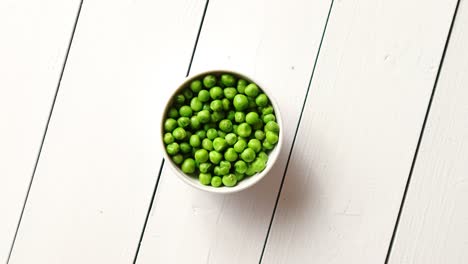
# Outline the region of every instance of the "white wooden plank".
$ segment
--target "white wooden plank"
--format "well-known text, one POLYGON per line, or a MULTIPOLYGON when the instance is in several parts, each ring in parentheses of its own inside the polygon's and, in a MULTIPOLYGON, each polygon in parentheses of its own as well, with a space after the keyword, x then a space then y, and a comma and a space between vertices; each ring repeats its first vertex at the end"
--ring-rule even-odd
POLYGON ((162 158, 158 142, 158 128, 163 99, 177 81, 185 76, 206 1, 109 1, 87 1, 83 5, 69 57, 28 201, 10 263, 130 263, 134 257, 162 158))
POLYGON ((335 1, 317 66, 295 144, 264 256, 263 263, 380 263, 384 262, 414 153, 441 57, 456 1, 352 0, 348 1, 335 1))
POLYGON ((468 70, 468 32, 466 28, 468 21, 468 3, 461 1, 454 27, 439 79, 426 127, 414 169, 390 258, 390 263, 443 263, 460 264, 468 262, 468 213, 466 209, 468 202, 468 164, 467 160, 468 152, 468 78, 466 74, 468 70))
POLYGON ((284 121, 284 149, 271 173, 256 186, 243 192, 231 195, 212 195, 192 189, 183 183, 165 166, 160 180, 151 214, 138 259, 138 263, 257 263, 260 258, 280 182, 309 81, 330 5, 330 1, 256 1, 240 0, 234 5, 229 1, 210 1, 193 63, 193 72, 211 69, 222 68, 236 70, 251 76, 266 85, 278 102, 284 121))
POLYGON ((80 1, 76 0, 63 1, 59 0, 33 1, 23 0, 19 1, 9 0, 1 0, 0 5, 0 30, 1 34, 0 49, 0 176, 0 262, 6 262, 14 235, 19 219, 42 139, 65 57, 80 1))

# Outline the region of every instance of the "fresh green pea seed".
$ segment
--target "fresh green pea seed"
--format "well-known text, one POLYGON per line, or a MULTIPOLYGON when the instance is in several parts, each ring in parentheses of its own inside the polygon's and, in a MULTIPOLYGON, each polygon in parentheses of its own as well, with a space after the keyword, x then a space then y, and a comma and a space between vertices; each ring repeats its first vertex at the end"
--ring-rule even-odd
POLYGON ((170 133, 165 133, 163 139, 163 140, 166 145, 174 142, 175 139, 174 138, 172 134, 170 133))
POLYGON ((250 97, 256 97, 258 95, 259 91, 259 89, 257 85, 253 83, 252 83, 248 85, 247 86, 245 89, 245 94, 250 97))
POLYGON ((213 176, 215 177, 212 177, 211 182, 211 186, 216 187, 220 187, 222 185, 222 181, 221 177, 217 176, 213 176))
POLYGON ((216 87, 211 88, 209 92, 210 92, 210 96, 213 100, 220 99, 223 97, 223 91, 221 87, 216 86, 216 87))
POLYGON ((227 99, 232 100, 235 96, 237 93, 237 92, 236 88, 230 87, 224 89, 224 95, 227 99))
POLYGON ((261 93, 263 94, 258 95, 255 100, 256 104, 260 107, 264 107, 268 105, 268 98, 265 94, 261 93))
POLYGON ((246 162, 251 162, 255 159, 256 155, 254 150, 250 148, 246 148, 240 155, 241 158, 246 162))
POLYGON ((216 83, 216 77, 213 75, 206 75, 203 79, 203 83, 206 88, 210 88, 214 86, 216 83))
POLYGON ((174 162, 175 163, 178 165, 182 163, 184 159, 182 155, 180 154, 176 154, 178 155, 174 155, 172 158, 172 159, 174 162))
POLYGON ((236 161, 238 157, 238 155, 236 151, 232 148, 228 148, 224 154, 225 161, 226 160, 232 162, 236 161))
POLYGON ((213 144, 211 140, 207 138, 206 138, 202 140, 202 147, 207 150, 209 151, 213 150, 213 144))
POLYGON ((204 163, 204 162, 208 161, 209 157, 209 154, 207 150, 203 149, 200 149, 196 151, 194 155, 196 161, 200 163, 204 163))
POLYGON ((171 118, 175 119, 179 117, 179 113, 177 109, 175 107, 171 107, 168 112, 168 117, 171 118))
POLYGON ((176 128, 177 128, 178 125, 176 120, 172 118, 167 118, 169 119, 166 119, 164 123, 164 127, 165 131, 170 132, 171 132, 176 128))
POLYGON ((180 148, 179 149, 179 144, 175 142, 171 143, 166 146, 166 150, 168 154, 172 156, 177 154, 179 152, 180 148))
POLYGON ((237 177, 233 174, 229 174, 224 176, 223 175, 222 181, 225 186, 230 187, 235 186, 237 183, 237 177))
POLYGON ((192 158, 188 158, 184 160, 181 166, 181 168, 183 172, 188 174, 193 173, 195 172, 196 164, 195 166, 195 162, 192 158))
POLYGON ((180 127, 176 127, 178 128, 174 129, 172 133, 175 139, 178 140, 183 140, 187 135, 187 133, 184 128, 180 127))
POLYGON ((179 117, 177 121, 177 123, 179 126, 184 128, 190 125, 191 123, 190 119, 187 117, 179 117))
POLYGON ((199 182, 204 185, 210 185, 211 183, 212 178, 210 173, 200 173, 199 176, 199 182))
POLYGON ((221 80, 222 84, 226 86, 226 87, 231 86, 233 86, 234 85, 236 81, 234 77, 235 76, 233 76, 229 74, 222 74, 221 76, 221 80))

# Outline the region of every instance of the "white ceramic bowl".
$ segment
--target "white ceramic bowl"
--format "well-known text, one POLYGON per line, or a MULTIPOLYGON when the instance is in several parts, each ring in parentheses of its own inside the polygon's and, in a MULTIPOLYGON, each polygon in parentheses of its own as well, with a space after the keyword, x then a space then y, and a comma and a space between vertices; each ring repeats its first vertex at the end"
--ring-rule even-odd
POLYGON ((182 181, 191 186, 197 189, 213 193, 220 193, 224 194, 228 193, 232 193, 247 189, 255 184, 265 177, 273 166, 277 159, 281 150, 283 141, 283 125, 280 111, 273 95, 269 92, 267 87, 264 86, 259 82, 243 74, 228 70, 212 70, 203 72, 187 77, 176 89, 167 102, 161 120, 161 129, 160 142, 162 146, 165 162, 182 181), (168 111, 175 96, 181 92, 184 88, 189 87, 191 81, 198 79, 202 79, 202 77, 208 74, 219 75, 225 73, 231 74, 237 78, 242 78, 250 82, 256 83, 259 87, 268 97, 275 111, 276 121, 280 128, 279 139, 277 144, 274 148, 268 155, 269 156, 266 167, 263 171, 252 176, 246 177, 235 186, 231 187, 227 187, 223 186, 218 188, 202 185, 198 180, 198 178, 185 174, 172 160, 165 150, 165 145, 163 141, 164 129, 164 123, 168 111))

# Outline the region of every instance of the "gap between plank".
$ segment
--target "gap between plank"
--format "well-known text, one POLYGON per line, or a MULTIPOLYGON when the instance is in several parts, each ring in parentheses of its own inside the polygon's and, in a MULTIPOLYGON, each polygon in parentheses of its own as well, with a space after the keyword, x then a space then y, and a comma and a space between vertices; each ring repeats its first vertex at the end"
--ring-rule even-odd
POLYGON ((456 5, 445 44, 441 58, 433 87, 425 115, 420 134, 416 147, 412 162, 404 191, 401 202, 399 210, 389 245, 384 263, 387 264, 390 258, 394 242, 399 224, 401 216, 405 203, 409 187, 418 155, 420 147, 424 134, 427 122, 438 82, 445 58, 454 25, 460 2, 460 0, 458 0, 456 5))
POLYGON ((264 242, 259 261, 259 263, 262 263, 263 258, 266 247, 269 237, 274 219, 281 194, 287 172, 291 156, 292 155, 296 139, 299 129, 303 114, 307 101, 308 96, 310 91, 310 87, 312 82, 315 71, 320 54, 320 52, 326 32, 330 16, 333 8, 334 0, 332 0, 329 9, 325 23, 323 32, 320 41, 313 67, 307 88, 305 98, 302 106, 301 111, 292 142, 291 148, 289 152, 285 168, 276 199, 273 211, 264 242))
MULTIPOLYGON (((138 244, 133 262, 135 264, 137 260, 141 245, 149 218, 153 205, 156 193, 159 183, 160 178, 162 173, 165 161, 163 157, 160 167, 151 199, 142 230, 138 244)), ((206 1, 199 28, 197 34, 193 49, 190 60, 186 75, 186 77, 190 74, 191 68, 196 50, 201 32, 203 25, 209 2, 209 0, 206 0, 206 1)))
POLYGON ((39 162, 42 150, 45 140, 51 118, 57 97, 62 79, 67 62, 74 36, 77 26, 82 7, 83 3, 83 0, 81 0, 77 13, 73 27, 69 42, 60 74, 58 82, 49 113, 44 132, 42 137, 40 146, 35 163, 30 181, 28 187, 22 209, 19 218, 18 222, 11 245, 7 259, 6 263, 8 264, 10 260, 16 240, 21 223, 32 185, 37 167, 39 162))

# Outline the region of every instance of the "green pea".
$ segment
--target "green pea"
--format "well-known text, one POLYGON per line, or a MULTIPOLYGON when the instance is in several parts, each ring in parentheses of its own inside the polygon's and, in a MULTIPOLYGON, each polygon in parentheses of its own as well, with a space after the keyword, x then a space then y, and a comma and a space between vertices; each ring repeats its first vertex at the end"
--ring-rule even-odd
POLYGON ((224 176, 223 175, 222 181, 225 186, 230 187, 235 186, 237 183, 237 177, 233 174, 229 174, 224 176))
POLYGON ((248 85, 247 86, 245 89, 245 94, 250 97, 256 97, 258 95, 259 91, 259 89, 257 85, 253 83, 252 83, 248 85))
POLYGON ((232 86, 234 85, 236 81, 234 77, 235 76, 233 76, 229 74, 222 74, 221 76, 221 80, 222 84, 224 84, 226 86, 232 86))
POLYGON ((197 113, 197 116, 201 124, 202 123, 206 123, 210 121, 210 112, 207 110, 201 110, 201 111, 197 113))
POLYGON ((273 107, 271 105, 266 107, 265 106, 262 110, 262 113, 263 115, 272 114, 274 113, 273 107))
POLYGON ((203 83, 206 88, 210 88, 214 86, 216 83, 216 77, 213 75, 206 75, 203 79, 203 83))
POLYGON ((242 160, 238 160, 234 165, 234 168, 235 172, 240 173, 242 174, 246 172, 247 168, 248 168, 247 163, 242 160))
POLYGON ((246 174, 236 172, 235 174, 237 181, 238 182, 242 181, 244 179, 245 175, 246 174))
POLYGON ((249 104, 248 100, 246 96, 242 94, 238 94, 234 97, 233 102, 233 104, 236 110, 238 111, 242 111, 248 108, 248 104, 249 104))
POLYGON ((203 88, 202 86, 202 82, 199 80, 195 80, 191 82, 190 87, 193 92, 197 93, 203 88))
POLYGON ((222 168, 219 166, 215 166, 213 171, 215 175, 219 175, 221 176, 229 174, 229 170, 226 168, 222 168))
POLYGON ((251 176, 255 174, 256 172, 255 168, 254 167, 250 165, 250 167, 249 165, 245 173, 247 176, 251 176))
POLYGON ((270 143, 265 139, 262 144, 262 145, 265 150, 269 150, 273 149, 274 145, 270 143))
POLYGON ((216 151, 210 151, 209 156, 210 161, 214 164, 218 164, 221 160, 223 157, 224 156, 220 153, 216 151))
POLYGON ((216 123, 224 118, 225 115, 224 112, 213 112, 211 115, 211 122, 216 123))
POLYGON ((210 99, 210 95, 209 91, 205 90, 200 90, 198 94, 198 98, 200 102, 208 102, 210 99))
POLYGON ((213 100, 210 104, 210 108, 214 111, 221 111, 223 109, 223 105, 221 100, 213 100))
POLYGON ((199 130, 194 133, 198 136, 199 136, 199 138, 203 140, 204 139, 206 138, 206 131, 203 130, 199 130))
POLYGON ((253 125, 252 128, 255 130, 259 130, 263 129, 264 124, 262 120, 260 119, 258 119, 258 122, 253 125))
POLYGON ((184 159, 182 155, 180 154, 176 154, 178 155, 174 155, 172 158, 172 159, 174 162, 174 163, 178 165, 182 163, 184 159))
POLYGON ((245 118, 246 116, 244 112, 236 112, 235 114, 235 118, 234 118, 237 123, 241 123, 245 121, 245 118))
POLYGON ((258 158, 256 158, 251 164, 251 166, 256 173, 263 171, 266 167, 266 161, 262 159, 258 158))
POLYGON ((265 132, 261 130, 256 130, 254 135, 256 139, 257 139, 261 141, 265 139, 265 132))
POLYGON ((218 130, 217 133, 218 133, 218 137, 225 138, 226 134, 226 133, 221 130, 218 130))
POLYGON ((277 143, 279 139, 278 134, 277 134, 274 132, 270 131, 266 131, 266 141, 267 141, 271 144, 273 145, 277 143))
POLYGON ((186 105, 182 106, 179 110, 179 112, 180 116, 185 117, 190 117, 192 114, 192 108, 190 106, 186 105))
POLYGON ((221 87, 216 86, 216 87, 211 88, 209 92, 210 94, 210 96, 213 100, 217 99, 221 99, 223 96, 223 91, 221 87))
POLYGON ((228 169, 232 168, 231 167, 231 163, 228 161, 224 161, 226 160, 222 161, 221 161, 219 165, 221 166, 219 167, 226 167, 228 169))
POLYGON ((233 125, 233 130, 232 131, 233 133, 237 134, 238 125, 236 124, 233 125))
POLYGON ((180 105, 184 103, 185 102, 185 98, 184 95, 180 94, 176 96, 175 99, 175 103, 180 105))
POLYGON ((222 185, 222 181, 221 177, 217 176, 213 176, 215 177, 212 177, 211 182, 211 186, 216 187, 220 187, 222 185))
POLYGON ((238 155, 233 148, 228 148, 224 154, 225 161, 226 160, 232 162, 236 161, 238 157, 238 155))
POLYGON ((248 84, 246 80, 242 79, 239 79, 237 85, 237 90, 238 92, 243 94, 245 92, 245 88, 247 85, 248 84))
POLYGON ((262 147, 262 143, 257 139, 250 139, 248 143, 248 147, 252 149, 257 153, 261 151, 262 147))
POLYGON ((268 121, 270 122, 266 123, 265 127, 265 131, 269 131, 277 133, 279 133, 279 125, 274 121, 268 121))
POLYGON ((190 124, 191 128, 195 130, 196 129, 200 128, 201 124, 198 117, 196 116, 192 116, 190 119, 190 124))
POLYGON ((206 110, 211 111, 210 104, 208 103, 204 103, 203 106, 202 110, 206 110))
POLYGON ((175 107, 171 107, 168 112, 168 117, 175 119, 179 117, 179 113, 177 109, 175 107))
POLYGON ((263 151, 261 152, 257 155, 259 159, 261 159, 265 161, 266 163, 268 159, 268 155, 264 152, 263 151))
POLYGON ((230 133, 226 135, 225 138, 226 142, 230 145, 234 145, 237 141, 237 138, 236 134, 232 133, 230 133))
POLYGON ((192 147, 199 147, 201 144, 201 140, 199 136, 195 134, 190 137, 189 142, 192 147))
POLYGON ((232 111, 232 110, 228 112, 228 114, 227 119, 231 121, 231 122, 234 121, 235 117, 235 111, 232 111))
POLYGON ((196 164, 195 166, 195 162, 192 158, 188 158, 184 160, 181 166, 181 168, 183 172, 188 174, 193 173, 195 172, 196 164))
POLYGON ((210 185, 211 183, 212 178, 210 173, 200 173, 199 176, 199 182, 204 185, 210 185))
POLYGON ((199 99, 198 97, 195 97, 191 99, 190 106, 193 111, 197 112, 201 110, 202 110, 203 106, 203 104, 199 99))
POLYGON ((253 125, 259 122, 260 121, 258 113, 254 112, 250 112, 246 115, 245 119, 248 124, 253 125))
POLYGON ((184 97, 189 100, 190 99, 193 97, 193 93, 192 90, 188 89, 185 89, 183 92, 184 97))
POLYGON ((168 154, 172 156, 172 155, 176 155, 179 151, 179 149, 180 151, 179 144, 175 142, 170 144, 169 143, 166 147, 166 150, 168 154))
POLYGON ((179 126, 184 128, 191 124, 191 122, 189 118, 187 117, 179 117, 179 120, 178 118, 177 123, 179 126))
POLYGON ((208 139, 213 140, 216 138, 217 138, 218 134, 216 129, 212 128, 211 128, 207 130, 206 134, 208 139))
POLYGON ((184 154, 190 153, 192 149, 189 143, 185 142, 183 142, 179 144, 180 148, 180 151, 184 154))
POLYGON ((249 137, 252 131, 252 130, 249 124, 245 123, 243 123, 238 126, 237 133, 240 137, 244 137, 245 138, 249 137))
POLYGON ((202 147, 207 150, 209 151, 213 150, 213 144, 211 140, 207 138, 206 138, 202 140, 202 147))
POLYGON ((175 139, 178 140, 183 140, 187 135, 187 134, 184 128, 180 127, 176 127, 178 128, 174 129, 172 133, 175 139))
POLYGON ((271 121, 276 121, 276 118, 274 114, 266 114, 268 115, 264 115, 263 120, 264 123, 267 123, 271 121))
POLYGON ((223 109, 226 111, 229 111, 231 108, 231 104, 230 100, 229 100, 225 98, 223 99, 222 100, 223 109))
POLYGON ((255 100, 255 101, 257 105, 257 106, 264 107, 268 105, 268 97, 263 93, 259 95, 258 95, 255 100))
POLYGON ((199 149, 195 152, 194 156, 195 160, 200 163, 204 163, 204 162, 208 161, 209 157, 208 151, 204 149, 199 149))
POLYGON ((178 125, 176 120, 172 118, 167 118, 169 119, 166 119, 164 123, 164 127, 165 131, 170 132, 171 132, 176 128, 177 128, 178 125))
POLYGON ((200 172, 204 173, 208 173, 211 169, 212 165, 211 163, 201 163, 199 166, 199 168, 200 172))
POLYGON ((240 155, 241 159, 245 161, 246 162, 251 162, 255 159, 256 155, 254 150, 250 148, 246 148, 240 155))
POLYGON ((224 95, 227 99, 232 100, 235 96, 237 93, 237 92, 236 88, 230 87, 224 89, 224 95))
POLYGON ((232 122, 229 120, 227 119, 223 119, 225 120, 220 121, 219 126, 220 129, 225 132, 228 132, 232 131, 232 122))
POLYGON ((228 144, 224 138, 218 137, 213 140, 213 147, 216 151, 220 152, 227 148, 228 146, 228 144))
POLYGON ((175 139, 174 138, 172 134, 170 133, 165 133, 163 139, 163 140, 166 145, 174 142, 175 139))
POLYGON ((238 140, 234 145, 234 150, 238 153, 242 153, 247 146, 247 142, 243 139, 238 139, 238 140))

